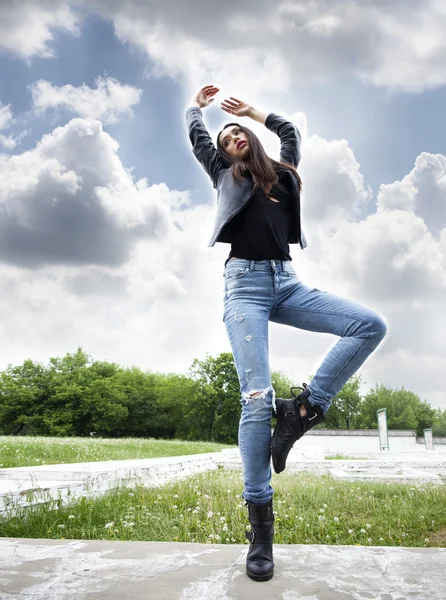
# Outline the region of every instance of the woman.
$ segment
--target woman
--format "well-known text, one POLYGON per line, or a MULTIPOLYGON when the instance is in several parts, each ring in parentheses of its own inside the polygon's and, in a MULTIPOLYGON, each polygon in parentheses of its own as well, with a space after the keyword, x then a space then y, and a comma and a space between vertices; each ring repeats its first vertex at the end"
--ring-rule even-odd
POLYGON ((231 250, 224 266, 225 297, 223 319, 231 346, 240 384, 242 411, 239 426, 239 444, 243 468, 244 484, 242 495, 248 507, 251 532, 245 532, 250 542, 245 571, 252 580, 263 581, 272 578, 274 569, 272 550, 274 527, 270 457, 276 474, 284 471, 287 456, 295 441, 317 424, 323 421, 332 399, 386 336, 387 326, 383 318, 369 308, 304 284, 291 266, 289 243, 299 243, 303 250, 307 245, 300 223, 300 201, 301 181, 296 169, 299 163, 301 138, 296 126, 275 113, 261 113, 245 102, 232 97, 222 102, 222 109, 231 115, 251 117, 278 135, 281 143, 280 162, 267 156, 259 139, 250 129, 237 123, 229 123, 218 134, 215 148, 202 120, 202 109, 213 102, 219 89, 211 85, 202 87, 185 113, 194 154, 210 177, 218 194, 216 222, 209 246, 217 242, 231 243, 231 250), (299 394, 290 399, 276 398, 271 382, 268 349, 268 321, 311 331, 331 333, 341 338, 329 351, 309 385, 304 384, 299 394), (277 419, 271 441, 271 412, 277 419))

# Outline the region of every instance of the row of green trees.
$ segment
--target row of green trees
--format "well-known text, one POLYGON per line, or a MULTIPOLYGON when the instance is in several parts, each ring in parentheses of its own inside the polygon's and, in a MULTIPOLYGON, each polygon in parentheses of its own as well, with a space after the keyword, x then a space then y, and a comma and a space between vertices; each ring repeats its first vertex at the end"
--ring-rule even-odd
MULTIPOLYGON (((26 359, 21 366, 10 366, 0 374, 0 433, 5 435, 83 436, 124 437, 153 437, 216 441, 226 443, 237 443, 239 418, 241 409, 239 382, 231 353, 222 353, 216 357, 208 355, 201 361, 195 358, 187 374, 145 372, 136 367, 124 368, 114 363, 95 361, 79 347, 77 352, 61 358, 51 358, 47 366, 26 359)), ((334 399, 323 426, 330 428, 376 428, 376 409, 386 407, 389 429, 414 429, 421 435, 424 428, 433 427, 434 435, 446 435, 446 410, 435 409, 412 392, 404 389, 394 390, 379 385, 362 397, 359 392, 361 377, 356 374, 344 386, 334 399)), ((290 387, 296 384, 281 373, 272 371, 271 377, 277 397, 290 398, 290 387)))

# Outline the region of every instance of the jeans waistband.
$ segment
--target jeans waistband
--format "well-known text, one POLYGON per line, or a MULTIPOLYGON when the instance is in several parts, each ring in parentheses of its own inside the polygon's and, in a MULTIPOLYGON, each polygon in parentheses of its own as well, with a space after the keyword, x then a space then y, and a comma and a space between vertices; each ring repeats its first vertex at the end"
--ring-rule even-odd
POLYGON ((260 260, 255 260, 239 258, 233 257, 225 261, 225 267, 230 264, 231 265, 236 265, 242 267, 249 267, 251 271, 258 270, 262 270, 266 271, 271 269, 276 270, 281 270, 288 271, 292 270, 291 261, 287 260, 270 259, 260 260))

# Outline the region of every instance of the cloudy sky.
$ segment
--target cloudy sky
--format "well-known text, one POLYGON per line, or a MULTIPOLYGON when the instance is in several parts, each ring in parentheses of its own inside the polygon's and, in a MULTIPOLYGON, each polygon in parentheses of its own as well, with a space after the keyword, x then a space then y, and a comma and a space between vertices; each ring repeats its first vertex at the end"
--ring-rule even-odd
MULTIPOLYGON (((361 368, 365 392, 376 384, 409 389, 434 405, 446 408, 446 121, 443 114, 446 103, 446 6, 443 0, 351 0, 221 1, 79 0, 64 3, 53 0, 1 0, 0 13, 0 370, 29 358, 46 363, 51 356, 61 356, 82 346, 93 358, 154 371, 186 372, 193 359, 231 350, 223 322, 223 265, 231 247, 227 243, 208 247, 217 200, 210 180, 192 154, 184 114, 197 90, 213 83, 222 90, 202 113, 212 138, 230 118, 219 103, 232 95, 263 111, 278 113, 298 125, 303 139, 300 173, 304 183, 302 217, 308 248, 291 245, 292 265, 303 282, 367 305, 384 316, 389 326, 387 337, 361 368)), ((337 338, 270 323, 270 363, 299 384, 313 374, 337 338)), ((280 145, 276 135, 245 116, 241 121, 258 133, 269 155, 278 160, 280 145)))

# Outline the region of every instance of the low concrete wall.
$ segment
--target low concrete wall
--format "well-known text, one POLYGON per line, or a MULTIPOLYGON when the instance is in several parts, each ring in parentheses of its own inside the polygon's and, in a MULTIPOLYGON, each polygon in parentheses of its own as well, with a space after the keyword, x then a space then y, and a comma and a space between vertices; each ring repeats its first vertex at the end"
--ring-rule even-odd
MULTIPOLYGON (((299 446, 302 450, 316 448, 323 449, 324 453, 336 453, 349 455, 380 451, 380 444, 378 430, 335 430, 313 429, 306 433, 299 441, 299 446)), ((421 448, 417 446, 416 431, 394 430, 389 430, 389 450, 396 452, 404 452, 421 448)))
MULTIPOLYGON (((435 437, 434 435, 433 439, 434 447, 437 445, 446 445, 446 438, 444 437, 435 437)), ((425 445, 425 442, 424 437, 418 437, 416 438, 417 444, 421 444, 425 445)))

